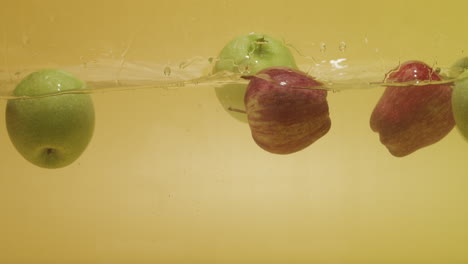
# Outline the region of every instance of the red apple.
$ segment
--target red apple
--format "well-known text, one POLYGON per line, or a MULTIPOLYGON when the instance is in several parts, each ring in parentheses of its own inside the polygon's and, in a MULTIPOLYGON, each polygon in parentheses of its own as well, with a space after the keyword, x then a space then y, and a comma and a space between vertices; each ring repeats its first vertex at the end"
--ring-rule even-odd
POLYGON ((302 150, 326 134, 331 126, 327 101, 327 91, 320 89, 322 84, 301 71, 286 67, 270 67, 259 72, 254 76, 248 76, 244 78, 250 79, 244 100, 248 121, 253 138, 260 147, 269 152, 279 154, 289 154, 302 150))
POLYGON ((391 154, 397 157, 402 157, 408 155, 421 148, 428 146, 437 142, 447 135, 453 128, 455 124, 452 112, 451 99, 452 89, 450 84, 438 84, 416 85, 422 81, 440 81, 441 77, 429 66, 422 62, 416 61, 408 61, 391 71, 386 76, 385 81, 388 85, 382 96, 376 106, 371 116, 370 123, 372 130, 380 134, 380 140, 388 149, 391 154), (400 86, 392 86, 391 83, 401 83, 400 86), (406 86, 401 84, 410 82, 406 86))

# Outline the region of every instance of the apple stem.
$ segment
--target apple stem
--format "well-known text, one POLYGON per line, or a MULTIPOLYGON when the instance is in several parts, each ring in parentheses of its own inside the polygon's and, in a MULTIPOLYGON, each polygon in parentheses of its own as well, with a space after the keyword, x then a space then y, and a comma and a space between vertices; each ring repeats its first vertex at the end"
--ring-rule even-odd
POLYGON ((258 51, 261 52, 262 52, 262 46, 263 44, 267 44, 268 43, 263 36, 261 38, 256 41, 258 51))
POLYGON ((229 112, 230 111, 246 114, 247 112, 244 110, 238 109, 230 107, 228 107, 229 112))

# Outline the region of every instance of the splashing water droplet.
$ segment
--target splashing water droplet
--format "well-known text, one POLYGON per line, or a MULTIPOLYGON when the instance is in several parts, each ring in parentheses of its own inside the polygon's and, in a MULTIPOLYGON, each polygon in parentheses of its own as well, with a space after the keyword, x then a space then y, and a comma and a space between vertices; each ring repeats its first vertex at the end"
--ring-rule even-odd
POLYGON ((339 49, 341 52, 345 52, 346 50, 346 44, 343 40, 341 43, 340 41, 339 48, 339 49))
POLYGON ((325 53, 327 48, 325 43, 321 42, 323 43, 320 43, 320 52, 325 53))
POLYGON ((168 66, 167 65, 164 69, 164 75, 166 76, 170 76, 171 72, 171 68, 168 66))

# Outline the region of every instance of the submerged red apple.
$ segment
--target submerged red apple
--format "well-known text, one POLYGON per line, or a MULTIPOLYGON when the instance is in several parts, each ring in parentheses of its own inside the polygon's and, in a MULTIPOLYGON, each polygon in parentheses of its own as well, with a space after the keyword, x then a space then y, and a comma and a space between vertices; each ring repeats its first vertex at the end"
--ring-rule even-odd
POLYGON ((440 76, 429 66, 422 62, 416 61, 408 61, 388 73, 385 80, 388 85, 384 93, 377 104, 371 116, 370 123, 372 130, 380 134, 380 140, 387 148, 391 154, 397 157, 402 157, 408 155, 421 148, 428 146, 437 142, 447 135, 453 128, 455 123, 453 118, 451 102, 452 89, 451 84, 438 84, 416 85, 420 82, 425 81, 441 81, 440 76), (404 83, 409 81, 409 85, 392 86, 391 83, 404 83))
POLYGON ((288 154, 302 150, 326 134, 331 127, 327 99, 327 91, 320 89, 322 84, 306 74, 297 70, 286 67, 270 67, 259 72, 254 76, 244 77, 250 80, 244 100, 249 124, 253 138, 260 147, 269 152, 279 154, 288 154))

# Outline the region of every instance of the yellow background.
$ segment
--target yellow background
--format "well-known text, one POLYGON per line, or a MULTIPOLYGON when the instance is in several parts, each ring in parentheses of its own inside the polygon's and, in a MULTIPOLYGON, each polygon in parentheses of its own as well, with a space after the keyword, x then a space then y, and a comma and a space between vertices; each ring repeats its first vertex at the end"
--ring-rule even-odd
MULTIPOLYGON (((304 151, 286 156, 269 154, 257 147, 251 138, 248 126, 229 117, 216 100, 213 87, 202 85, 171 90, 155 89, 93 94, 97 119, 95 135, 89 147, 77 162, 62 170, 44 170, 27 163, 15 150, 8 138, 2 112, 0 122, 0 263, 337 263, 468 263, 467 155, 468 146, 456 130, 440 142, 404 158, 393 158, 369 127, 370 114, 383 89, 357 89, 328 94, 332 127, 329 133, 304 151)), ((3 1, 0 11, 0 72, 10 80, 17 81, 23 71, 45 67, 72 67, 104 58, 119 61, 145 61, 163 65, 176 65, 182 61, 199 56, 206 58, 213 56, 233 37, 254 31, 267 33, 291 43, 305 55, 321 59, 345 57, 363 64, 383 61, 391 65, 409 59, 418 59, 446 67, 464 55, 468 40, 463 23, 468 5, 463 1, 208 1, 116 1, 3 1), (346 42, 346 52, 339 51, 340 42, 346 42), (325 55, 320 50, 321 42, 328 46, 325 55)), ((300 65, 310 65, 310 60, 295 53, 300 65)), ((385 69, 378 68, 374 74, 383 76, 385 69)), ((0 106, 3 110, 7 102, 0 99, 0 106)))

